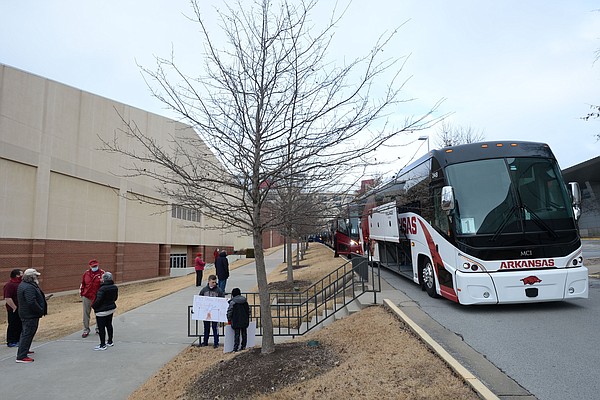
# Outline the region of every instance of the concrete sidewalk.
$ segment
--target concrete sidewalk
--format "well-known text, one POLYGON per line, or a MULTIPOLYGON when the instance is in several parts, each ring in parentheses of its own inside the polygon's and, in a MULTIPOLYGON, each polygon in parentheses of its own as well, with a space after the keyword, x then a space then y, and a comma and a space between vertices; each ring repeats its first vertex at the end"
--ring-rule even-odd
MULTIPOLYGON (((198 339, 187 335, 187 311, 199 289, 191 286, 180 291, 123 314, 117 314, 114 321, 115 335, 115 346, 103 352, 93 351, 93 347, 100 341, 94 333, 84 340, 79 332, 50 342, 34 342, 33 346, 35 362, 30 364, 15 364, 16 349, 0 345, 0 399, 87 399, 125 399, 171 359, 198 339)), ((411 299, 382 280, 382 291, 375 296, 379 305, 385 299, 398 306, 414 321, 426 330, 437 341, 446 344, 451 352, 466 366, 484 373, 491 381, 490 389, 499 393, 513 393, 523 399, 530 398, 526 391, 483 358, 430 318, 411 299)), ((227 291, 239 286, 242 291, 249 291, 256 286, 255 263, 250 264, 233 270, 227 284, 227 291)), ((283 249, 265 257, 267 274, 283 261, 283 249)), ((600 273, 600 264, 590 267, 590 275, 600 273)), ((370 293, 360 299, 370 304, 374 299, 370 293)), ((45 323, 42 317, 40 324, 45 323)), ((277 338, 279 342, 285 338, 277 338)))
MULTIPOLYGON (((200 288, 192 286, 123 314, 117 313, 114 319, 114 347, 110 347, 105 351, 92 351, 99 342, 98 335, 92 334, 83 340, 80 332, 49 342, 34 342, 32 346, 35 362, 28 364, 15 363, 16 349, 0 346, 0 399, 52 399, 87 399, 125 399, 163 366, 167 362, 196 340, 187 336, 187 318, 188 306, 192 304, 193 296, 198 293, 200 288)), ((227 292, 237 286, 243 291, 248 291, 256 286, 255 262, 232 271, 227 283, 227 292)), ((283 249, 265 257, 267 274, 283 261, 283 249)), ((40 324, 45 324, 42 317, 40 324)))

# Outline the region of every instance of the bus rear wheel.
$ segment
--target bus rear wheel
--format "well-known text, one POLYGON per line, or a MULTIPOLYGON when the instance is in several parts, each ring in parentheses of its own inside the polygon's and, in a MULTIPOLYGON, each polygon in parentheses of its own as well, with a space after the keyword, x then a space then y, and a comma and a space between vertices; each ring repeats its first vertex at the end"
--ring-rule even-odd
POLYGON ((430 260, 427 259, 421 271, 422 276, 421 280, 423 287, 430 297, 434 298, 437 297, 434 268, 430 260))

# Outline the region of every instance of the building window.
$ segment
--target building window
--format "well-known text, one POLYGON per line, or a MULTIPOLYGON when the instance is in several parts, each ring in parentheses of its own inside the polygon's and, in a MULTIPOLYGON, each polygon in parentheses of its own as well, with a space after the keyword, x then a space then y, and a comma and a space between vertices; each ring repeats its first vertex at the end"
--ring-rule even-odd
POLYGON ((180 219, 190 221, 196 222, 200 222, 201 217, 201 213, 194 209, 186 207, 176 205, 172 204, 172 212, 171 214, 172 218, 180 219))
POLYGON ((185 254, 171 254, 170 257, 170 268, 187 268, 187 255, 185 254))

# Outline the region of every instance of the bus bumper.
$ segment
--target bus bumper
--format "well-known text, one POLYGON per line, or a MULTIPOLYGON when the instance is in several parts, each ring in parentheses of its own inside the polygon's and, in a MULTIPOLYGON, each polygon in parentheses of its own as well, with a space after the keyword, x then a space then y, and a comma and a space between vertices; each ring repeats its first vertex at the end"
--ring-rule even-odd
POLYGON ((472 304, 517 303, 557 301, 580 298, 588 298, 588 271, 586 267, 582 267, 541 270, 521 270, 480 274, 456 273, 459 303, 467 305, 472 304))

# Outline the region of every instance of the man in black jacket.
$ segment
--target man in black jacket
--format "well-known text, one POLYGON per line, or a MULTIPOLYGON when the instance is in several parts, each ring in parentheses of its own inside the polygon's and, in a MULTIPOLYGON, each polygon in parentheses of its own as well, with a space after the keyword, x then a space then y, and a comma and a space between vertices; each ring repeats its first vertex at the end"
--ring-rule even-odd
POLYGON ((30 363, 35 361, 27 355, 34 353, 29 350, 39 325, 39 319, 43 316, 47 314, 47 304, 45 296, 39 286, 39 282, 38 278, 41 274, 31 267, 23 273, 22 281, 19 285, 17 291, 18 304, 19 304, 18 310, 22 323, 22 329, 16 361, 18 363, 30 363))
POLYGON ((225 289, 227 280, 229 277, 229 265, 226 252, 222 251, 219 255, 215 262, 216 274, 218 278, 218 286, 225 295, 226 293, 225 289))

